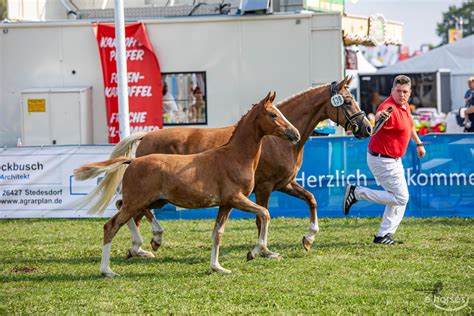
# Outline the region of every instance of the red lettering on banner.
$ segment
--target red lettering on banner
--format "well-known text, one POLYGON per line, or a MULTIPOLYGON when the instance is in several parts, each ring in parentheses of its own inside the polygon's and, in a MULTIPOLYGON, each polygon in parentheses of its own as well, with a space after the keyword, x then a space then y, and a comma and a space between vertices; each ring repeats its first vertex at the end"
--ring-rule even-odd
MULTIPOLYGON (((162 127, 162 87, 159 63, 148 37, 143 22, 126 25, 125 31, 126 35, 125 42, 126 50, 128 91, 130 116, 130 129, 132 133, 140 131, 151 131, 162 127)), ((94 28, 101 58, 104 84, 104 93, 106 100, 107 121, 109 133, 109 143, 118 143, 119 138, 118 101, 118 81, 116 61, 116 49, 115 30, 113 24, 95 24, 94 28)))

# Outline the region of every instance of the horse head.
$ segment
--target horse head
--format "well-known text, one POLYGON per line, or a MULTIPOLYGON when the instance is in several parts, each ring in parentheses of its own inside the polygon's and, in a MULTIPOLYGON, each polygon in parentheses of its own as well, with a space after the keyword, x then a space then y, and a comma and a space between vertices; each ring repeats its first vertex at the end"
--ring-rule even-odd
POLYGON ((330 119, 338 124, 340 124, 344 127, 346 131, 351 131, 356 138, 365 138, 371 136, 372 132, 372 127, 364 112, 360 108, 355 99, 349 91, 348 87, 352 79, 350 76, 346 76, 340 83, 332 82, 330 86, 330 98, 328 106, 328 115, 330 119))
POLYGON ((300 140, 300 134, 299 132, 272 103, 276 96, 275 92, 270 91, 265 98, 260 101, 259 104, 262 110, 259 116, 260 124, 262 129, 266 135, 273 135, 289 141, 295 144, 300 140))

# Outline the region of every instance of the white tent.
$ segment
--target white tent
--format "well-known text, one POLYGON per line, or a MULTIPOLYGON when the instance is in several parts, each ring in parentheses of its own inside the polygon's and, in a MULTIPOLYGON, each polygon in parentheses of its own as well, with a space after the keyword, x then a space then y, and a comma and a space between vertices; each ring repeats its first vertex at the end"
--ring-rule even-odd
POLYGON ((414 57, 390 66, 378 70, 376 74, 383 74, 423 72, 435 72, 440 69, 449 69, 451 72, 451 91, 452 109, 460 108, 464 103, 464 94, 467 89, 467 79, 474 75, 474 34, 455 42, 439 47, 419 56, 414 57))

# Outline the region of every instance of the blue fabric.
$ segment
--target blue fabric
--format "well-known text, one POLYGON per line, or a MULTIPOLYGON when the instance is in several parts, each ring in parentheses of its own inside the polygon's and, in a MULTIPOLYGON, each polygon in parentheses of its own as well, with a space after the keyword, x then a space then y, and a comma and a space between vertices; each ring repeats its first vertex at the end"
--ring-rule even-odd
MULTIPOLYGON (((474 217, 474 134, 431 134, 421 137, 427 151, 425 158, 418 160, 415 143, 411 142, 403 161, 410 193, 410 199, 405 216, 422 217, 447 216, 474 217)), ((305 146, 303 165, 297 177, 297 182, 313 193, 318 201, 318 217, 342 217, 342 200, 346 183, 358 184, 377 189, 383 189, 376 184, 373 176, 367 166, 366 159, 368 140, 358 140, 352 137, 316 137, 308 140, 305 146)), ((273 192, 270 198, 269 209, 272 217, 308 217, 309 213, 306 202, 279 192, 273 192)), ((218 209, 182 210, 177 211, 174 206, 168 205, 163 209, 156 212, 158 219, 178 219, 215 218, 218 209)), ((350 216, 381 216, 385 206, 359 201, 350 209, 350 216)), ((246 218, 255 216, 238 210, 232 210, 231 218, 246 218)), ((251 198, 255 201, 253 194, 251 198)))
POLYGON ((471 98, 470 103, 470 105, 474 105, 474 91, 469 89, 470 90, 467 90, 465 94, 464 99, 466 99, 470 96, 473 96, 473 98, 471 98))

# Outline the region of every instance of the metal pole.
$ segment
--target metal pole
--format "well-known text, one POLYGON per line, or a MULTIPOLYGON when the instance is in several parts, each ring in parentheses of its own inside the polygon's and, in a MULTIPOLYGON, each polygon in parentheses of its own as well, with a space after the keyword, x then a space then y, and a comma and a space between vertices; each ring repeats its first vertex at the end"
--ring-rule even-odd
POLYGON ((115 16, 115 26, 116 48, 116 55, 118 83, 118 105, 119 112, 118 114, 119 120, 120 140, 130 135, 129 112, 128 94, 127 71, 126 57, 125 38, 125 30, 124 13, 123 0, 115 0, 115 8, 114 12, 115 16))

